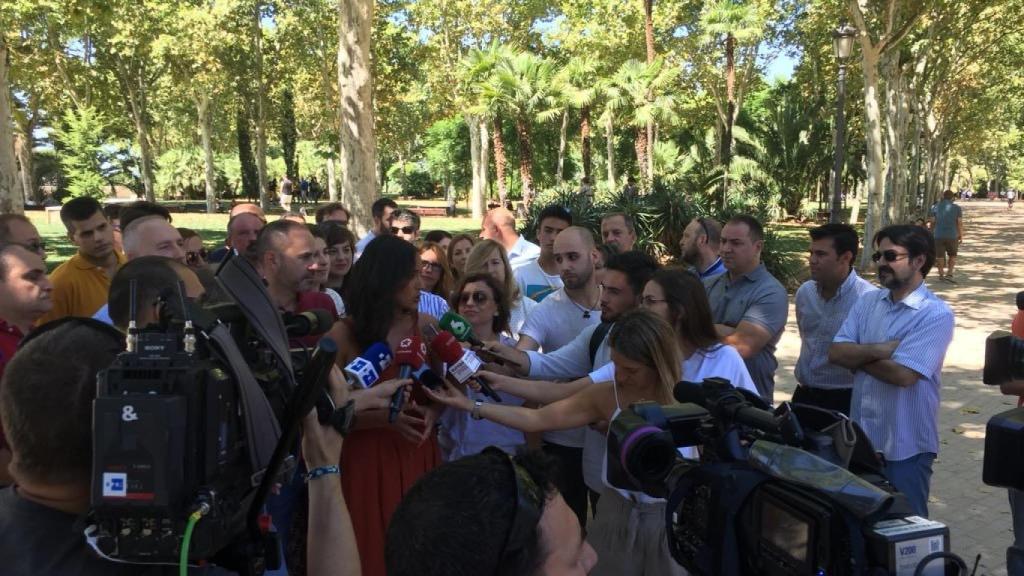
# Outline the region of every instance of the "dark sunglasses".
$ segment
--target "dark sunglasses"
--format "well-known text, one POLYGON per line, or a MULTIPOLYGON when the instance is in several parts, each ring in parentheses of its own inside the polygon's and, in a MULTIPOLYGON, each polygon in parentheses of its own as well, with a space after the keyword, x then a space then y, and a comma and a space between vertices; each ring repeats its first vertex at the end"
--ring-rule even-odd
POLYGON ((502 562, 506 558, 510 558, 530 546, 532 541, 536 541, 536 530, 542 514, 542 506, 545 498, 544 493, 528 471, 514 461, 513 457, 494 447, 488 447, 483 452, 499 454, 509 463, 515 480, 516 500, 516 508, 511 526, 501 552, 502 562))
POLYGON ((201 262, 205 262, 208 256, 208 252, 205 248, 198 251, 186 251, 186 262, 191 265, 196 264, 201 262))
POLYGON ((882 252, 876 251, 871 257, 872 261, 877 263, 879 260, 883 259, 887 262, 894 262, 909 257, 909 253, 900 254, 894 250, 886 250, 882 252))
POLYGON ((471 300, 477 304, 482 304, 487 302, 491 299, 488 295, 482 292, 474 292, 470 293, 461 293, 458 301, 462 304, 466 304, 471 300))
POLYGON ((390 230, 393 235, 397 235, 400 232, 404 234, 413 234, 418 230, 412 226, 407 226, 399 228, 400 227, 391 226, 390 230))
POLYGON ((443 268, 440 263, 434 262, 423 261, 421 265, 421 269, 429 269, 432 271, 440 272, 443 268))

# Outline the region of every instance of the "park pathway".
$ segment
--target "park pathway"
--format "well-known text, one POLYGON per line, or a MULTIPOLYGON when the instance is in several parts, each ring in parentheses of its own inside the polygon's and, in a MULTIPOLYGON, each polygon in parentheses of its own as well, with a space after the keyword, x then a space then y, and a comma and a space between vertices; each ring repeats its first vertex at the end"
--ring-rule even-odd
MULTIPOLYGON (((940 452, 935 464, 929 507, 931 517, 950 526, 952 549, 972 567, 977 554, 981 554, 977 575, 1006 576, 1005 550, 1012 539, 1011 523, 1006 490, 985 486, 981 481, 985 425, 990 416, 1014 407, 1017 399, 1002 396, 998 388, 985 386, 981 380, 985 339, 992 330, 1009 328, 1015 309, 1015 294, 1024 287, 1024 206, 1008 213, 1002 202, 975 201, 963 203, 965 236, 956 270, 957 285, 940 281, 934 268, 926 281, 929 288, 953 308, 956 319, 954 338, 946 357, 943 370, 940 412, 940 452)), ((776 402, 788 399, 795 386, 793 371, 799 351, 799 341, 794 312, 791 303, 789 321, 777 353, 779 368, 776 374, 776 402)), ((872 270, 862 275, 874 282, 877 278, 872 270)))

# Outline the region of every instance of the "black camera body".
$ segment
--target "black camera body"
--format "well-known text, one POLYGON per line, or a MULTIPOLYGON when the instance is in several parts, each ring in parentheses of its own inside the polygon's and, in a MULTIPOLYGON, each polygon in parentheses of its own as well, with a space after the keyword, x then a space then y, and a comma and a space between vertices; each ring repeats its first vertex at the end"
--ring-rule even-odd
POLYGON ((233 301, 202 309, 183 297, 180 286, 167 288, 159 323, 137 330, 132 321, 127 338, 127 350, 97 376, 98 386, 93 408, 93 456, 91 501, 86 540, 99 555, 120 562, 138 564, 196 564, 209 561, 247 575, 278 567, 280 549, 263 508, 275 482, 287 482, 294 469, 298 435, 302 419, 318 403, 338 348, 326 337, 306 359, 300 380, 293 367, 286 327, 257 273, 244 259, 235 256, 221 263, 216 280, 233 301))
POLYGON ((94 461, 92 499, 99 549, 108 555, 164 562, 176 561, 187 518, 181 511, 204 502, 210 508, 193 532, 190 551, 193 558, 209 558, 238 536, 235 527, 243 524, 246 500, 255 491, 242 433, 239 401, 232 368, 200 349, 192 355, 181 350, 181 333, 144 331, 138 335, 138 352, 123 352, 111 367, 98 374, 98 392, 94 407, 94 461))
MULTIPOLYGON (((761 400, 714 377, 701 383, 680 382, 674 392, 679 405, 634 404, 611 423, 608 444, 608 480, 613 486, 667 499, 666 519, 669 548, 674 559, 692 574, 721 576, 786 575, 911 575, 928 554, 949 551, 949 531, 943 524, 913 516, 904 496, 895 491, 884 478, 869 441, 857 425, 841 414, 809 406, 784 404, 772 413, 761 400)), ((943 574, 937 561, 922 574, 943 574)))
MULTIPOLYGON (((983 483, 992 486, 1024 490, 1024 406, 993 415, 986 426, 983 472, 983 483)), ((988 385, 999 386, 1024 379, 1024 341, 1003 330, 991 332, 986 340, 985 359, 983 370, 983 382, 988 385)))

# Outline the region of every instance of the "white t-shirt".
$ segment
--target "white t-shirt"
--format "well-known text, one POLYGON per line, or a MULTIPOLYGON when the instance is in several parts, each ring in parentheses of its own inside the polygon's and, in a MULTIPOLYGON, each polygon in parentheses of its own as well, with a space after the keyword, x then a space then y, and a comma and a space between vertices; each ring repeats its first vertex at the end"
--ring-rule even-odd
POLYGON ((539 304, 528 298, 522 297, 514 302, 510 311, 510 331, 513 338, 517 340, 522 329, 526 321, 539 304))
POLYGON ((530 242, 520 235, 512 248, 507 251, 511 267, 514 269, 530 260, 539 257, 540 253, 540 247, 534 243, 530 242))
MULTIPOLYGON (((527 335, 539 344, 545 353, 553 352, 572 341, 586 328, 600 323, 600 310, 583 308, 571 300, 563 289, 559 289, 534 308, 520 332, 520 337, 527 335), (589 318, 584 318, 584 311, 589 312, 589 318)), ((545 432, 543 436, 544 440, 558 445, 579 448, 583 446, 584 427, 565 430, 545 432)))
POLYGON ((550 275, 543 271, 539 263, 539 259, 534 259, 519 266, 514 272, 516 282, 522 295, 539 302, 563 286, 563 282, 559 275, 550 275))

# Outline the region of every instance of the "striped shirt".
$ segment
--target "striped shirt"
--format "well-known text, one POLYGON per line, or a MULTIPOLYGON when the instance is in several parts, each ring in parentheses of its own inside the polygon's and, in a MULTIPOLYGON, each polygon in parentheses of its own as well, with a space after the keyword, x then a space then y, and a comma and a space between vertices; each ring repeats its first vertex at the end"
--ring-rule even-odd
POLYGON ((878 289, 860 276, 852 269, 831 300, 825 300, 822 296, 816 281, 810 280, 801 285, 795 296, 796 317, 801 340, 800 354, 795 369, 795 376, 800 385, 822 389, 849 389, 853 387, 854 375, 848 369, 828 362, 828 349, 850 310, 862 294, 878 289))
POLYGON ((922 376, 910 387, 900 387, 875 378, 862 370, 856 372, 851 407, 851 418, 861 426, 877 451, 882 452, 888 461, 904 460, 922 453, 938 453, 939 440, 937 426, 941 370, 945 354, 953 336, 954 316, 949 306, 928 290, 923 281, 918 288, 899 302, 893 302, 887 289, 866 293, 857 300, 833 342, 862 344, 900 341, 890 359, 922 376))
POLYGON ((442 315, 449 310, 449 306, 445 299, 432 293, 420 290, 420 295, 418 308, 419 314, 428 314, 439 319, 442 315))

